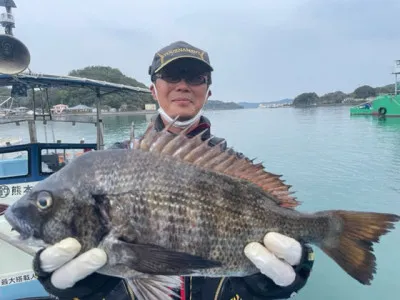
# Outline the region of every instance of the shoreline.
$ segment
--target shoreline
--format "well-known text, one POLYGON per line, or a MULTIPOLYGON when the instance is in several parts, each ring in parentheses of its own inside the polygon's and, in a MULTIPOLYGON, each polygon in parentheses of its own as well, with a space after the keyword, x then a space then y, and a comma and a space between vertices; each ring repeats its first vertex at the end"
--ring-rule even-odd
MULTIPOLYGON (((112 116, 123 115, 142 115, 155 114, 159 112, 156 110, 136 110, 138 111, 134 111, 112 112, 102 112, 101 115, 104 116, 108 115, 112 116)), ((306 108, 322 107, 329 106, 344 106, 344 107, 357 105, 357 103, 325 103, 323 104, 319 104, 315 106, 307 106, 306 108)), ((79 115, 86 116, 96 116, 96 113, 91 112, 89 113, 71 113, 59 115, 58 116, 81 116, 79 115)), ((227 108, 223 109, 207 109, 204 111, 212 111, 229 110, 233 110, 254 109, 252 108, 227 108)), ((296 106, 290 105, 283 105, 285 106, 269 107, 265 107, 268 108, 297 108, 296 106)), ((261 109, 262 108, 260 108, 256 107, 254 108, 261 109)), ((57 115, 53 114, 53 116, 57 116, 57 115)))
MULTIPOLYGON (((133 111, 113 112, 101 112, 101 116, 105 116, 107 115, 111 116, 122 115, 139 115, 156 114, 157 112, 157 110, 138 110, 137 111, 133 111)), ((98 114, 95 112, 88 112, 86 113, 73 113, 60 114, 58 115, 54 114, 51 116, 95 116, 98 114)))
MULTIPOLYGON (((322 107, 332 106, 336 106, 349 107, 357 105, 357 103, 325 103, 312 106, 298 106, 288 105, 273 107, 269 107, 261 108, 257 107, 251 108, 236 108, 212 109, 208 109, 204 111, 208 111, 233 110, 254 109, 260 109, 264 110, 266 109, 289 108, 309 108, 307 109, 322 107)), ((158 113, 158 110, 137 110, 135 111, 111 112, 101 112, 101 117, 110 116, 122 116, 153 115, 158 113)), ((81 113, 70 113, 56 114, 52 114, 52 117, 55 119, 84 116, 85 117, 96 117, 98 113, 94 112, 83 112, 81 113)), ((33 119, 32 115, 21 114, 5 117, 0 117, 0 124, 5 121, 7 122, 24 119, 25 120, 29 119, 33 119)), ((37 120, 41 120, 40 116, 37 120)))

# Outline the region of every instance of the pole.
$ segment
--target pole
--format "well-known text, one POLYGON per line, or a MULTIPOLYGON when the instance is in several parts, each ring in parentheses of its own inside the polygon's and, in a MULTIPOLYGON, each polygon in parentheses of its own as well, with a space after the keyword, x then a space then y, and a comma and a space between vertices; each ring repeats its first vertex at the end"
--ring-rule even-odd
POLYGON ((103 150, 104 148, 103 129, 103 125, 101 117, 101 107, 100 103, 101 99, 100 88, 96 88, 97 104, 96 112, 97 118, 96 125, 97 123, 97 146, 98 150, 103 150))
POLYGON ((28 120, 28 126, 30 139, 30 143, 37 143, 37 136, 35 124, 35 120, 28 120))
POLYGON ((35 121, 36 119, 36 110, 35 95, 35 90, 33 86, 32 91, 32 99, 33 111, 33 115, 35 121))
MULTIPOLYGON (((9 23, 4 26, 5 30, 5 34, 13 36, 13 34, 12 30, 13 24, 11 23, 9 23)), ((10 14, 11 16, 11 7, 9 6, 4 7, 6 8, 7 17, 7 19, 10 14)))

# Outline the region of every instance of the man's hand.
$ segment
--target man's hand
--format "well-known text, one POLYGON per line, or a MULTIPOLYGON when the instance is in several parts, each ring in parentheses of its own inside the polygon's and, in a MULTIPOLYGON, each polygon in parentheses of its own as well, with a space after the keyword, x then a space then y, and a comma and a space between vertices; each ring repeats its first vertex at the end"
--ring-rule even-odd
POLYGON ((244 250, 245 255, 247 256, 260 271, 263 274, 273 280, 276 285, 283 286, 287 286, 293 283, 296 277, 296 274, 293 267, 299 264, 302 256, 302 247, 300 243, 291 238, 275 232, 272 232, 265 235, 264 240, 264 246, 256 242, 249 243, 244 250))
POLYGON ((51 282, 53 286, 59 289, 64 289, 72 287, 76 283, 101 268, 107 261, 107 255, 103 250, 96 248, 90 250, 76 257, 75 257, 81 249, 81 246, 77 240, 72 238, 67 238, 56 244, 47 248, 40 253, 40 267, 43 272, 52 273, 51 278, 51 282))
MULTIPOLYGON (((122 282, 120 278, 108 276, 95 272, 107 263, 107 255, 102 249, 95 248, 79 255, 78 254, 81 250, 81 245, 76 239, 70 238, 66 238, 58 243, 47 248, 39 250, 36 254, 33 261, 33 269, 37 278, 47 292, 52 295, 56 296, 60 299, 74 299, 89 300, 108 299, 104 296, 109 294, 122 282)), ((110 299, 126 299, 120 298, 115 295, 110 297, 110 299)), ((123 285, 120 289, 123 290, 123 285)))

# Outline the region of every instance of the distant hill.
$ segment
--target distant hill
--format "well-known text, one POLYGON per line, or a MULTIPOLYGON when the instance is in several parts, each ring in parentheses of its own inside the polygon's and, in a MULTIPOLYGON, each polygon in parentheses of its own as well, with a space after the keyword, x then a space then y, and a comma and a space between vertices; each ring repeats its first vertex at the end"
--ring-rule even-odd
POLYGON ((277 100, 279 101, 265 102, 260 102, 256 103, 248 102, 238 102, 238 104, 244 108, 258 108, 260 104, 266 104, 270 105, 275 104, 291 104, 293 101, 293 99, 290 99, 286 98, 288 99, 277 100))
POLYGON ((357 87, 354 91, 349 93, 345 93, 341 91, 330 92, 320 96, 315 93, 311 91, 303 93, 297 96, 296 97, 293 102, 293 107, 312 107, 326 105, 333 105, 354 104, 366 101, 366 99, 373 98, 381 94, 394 93, 395 88, 394 84, 389 84, 387 85, 378 87, 374 87, 367 85, 357 87))
POLYGON ((205 110, 215 110, 234 109, 243 109, 243 106, 233 102, 224 102, 217 100, 208 100, 205 106, 204 107, 205 110))
POLYGON ((258 107, 260 103, 244 102, 238 102, 238 106, 239 105, 246 109, 249 108, 256 108, 258 107))

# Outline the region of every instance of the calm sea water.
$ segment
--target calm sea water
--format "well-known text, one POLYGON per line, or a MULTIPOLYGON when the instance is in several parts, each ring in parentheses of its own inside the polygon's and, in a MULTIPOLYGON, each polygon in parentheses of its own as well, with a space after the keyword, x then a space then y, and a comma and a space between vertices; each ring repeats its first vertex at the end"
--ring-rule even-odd
MULTIPOLYGON (((227 139, 229 145, 251 157, 263 162, 268 170, 284 175, 284 179, 293 186, 297 196, 303 203, 298 209, 304 211, 313 211, 329 209, 345 209, 400 213, 400 118, 394 119, 379 120, 368 117, 349 117, 349 107, 323 107, 325 108, 302 109, 285 108, 273 109, 255 109, 224 111, 207 111, 206 115, 212 121, 214 134, 227 139)), ((315 262, 312 274, 307 285, 296 298, 301 300, 334 299, 362 299, 366 300, 385 299, 399 299, 400 295, 400 260, 397 254, 400 240, 400 225, 395 230, 381 239, 381 243, 374 246, 377 259, 377 273, 371 286, 363 286, 349 276, 319 249, 314 247, 316 253, 315 262)), ((134 120, 138 133, 143 133, 150 116, 108 116, 104 118, 105 124, 105 140, 106 144, 129 137, 130 124, 134 120)), ((74 125, 59 123, 54 125, 55 135, 66 141, 77 141, 84 136, 87 142, 94 141, 94 125, 80 124, 74 125)), ((1 136, 14 135, 22 131, 11 125, 5 133, 2 128, 1 136)), ((51 127, 47 127, 47 139, 52 140, 51 127)), ((39 138, 44 138, 43 130, 39 130, 39 138)))

